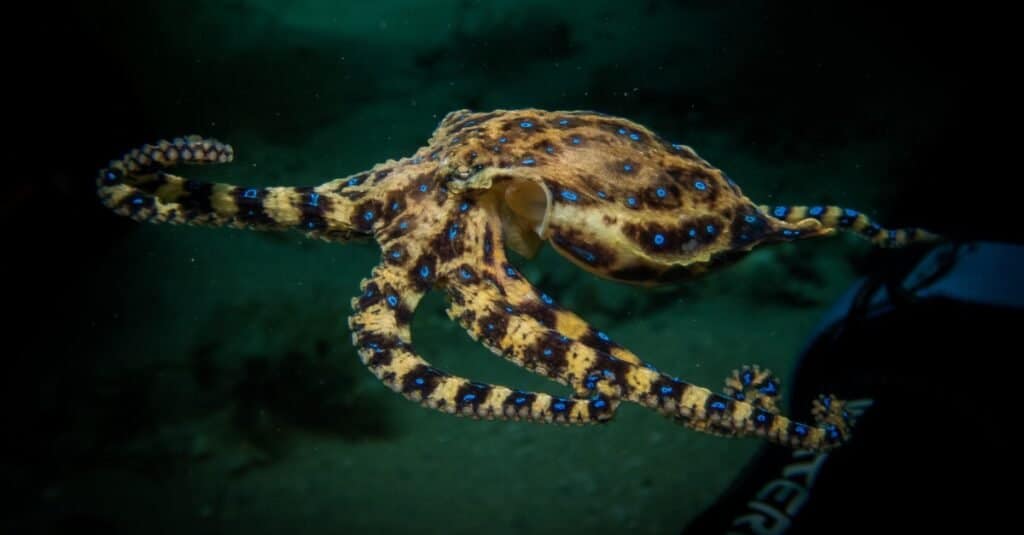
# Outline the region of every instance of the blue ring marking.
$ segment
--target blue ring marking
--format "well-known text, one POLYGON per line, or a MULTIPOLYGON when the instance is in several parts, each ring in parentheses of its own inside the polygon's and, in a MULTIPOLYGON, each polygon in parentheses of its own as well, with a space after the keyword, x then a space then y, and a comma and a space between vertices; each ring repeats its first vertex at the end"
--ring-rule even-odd
POLYGON ((808 212, 810 216, 817 217, 819 216, 823 213, 824 209, 822 206, 814 206, 810 208, 808 212))
POLYGON ((417 385, 422 385, 426 382, 425 381, 422 377, 418 377, 414 379, 414 383, 417 385))
POLYGON ((663 395, 668 395, 672 393, 673 391, 673 387, 671 386, 665 385, 660 387, 660 393, 663 395))
POLYGON ((720 401, 715 401, 710 404, 711 408, 715 409, 716 410, 723 410, 726 408, 726 404, 724 402, 720 401))
POLYGON ((640 135, 634 132, 629 134, 630 139, 631 139, 634 141, 640 141, 640 135))
POLYGON ((498 140, 501 144, 507 143, 508 140, 507 137, 503 136, 498 140))
POLYGON ((531 157, 527 157, 522 160, 523 164, 528 166, 532 165, 536 163, 535 159, 531 157))
POLYGON ((846 208, 845 210, 844 208, 844 213, 847 217, 854 218, 858 216, 859 212, 856 210, 848 208, 846 208))
POLYGON ((430 267, 426 265, 422 265, 419 271, 419 273, 420 277, 425 279, 430 277, 430 267))
POLYGON ((569 120, 567 119, 562 119, 558 121, 558 124, 561 126, 566 126, 569 124, 569 120))
POLYGON ((623 135, 627 134, 627 130, 625 128, 621 127, 617 130, 617 132, 618 134, 623 135))
POLYGON ((794 434, 802 437, 808 435, 808 429, 806 425, 797 423, 793 429, 794 434))
POLYGON ((359 184, 360 184, 360 179, 357 177, 356 177, 349 179, 347 182, 347 186, 355 186, 359 184))
POLYGON ((374 213, 372 210, 364 213, 363 218, 367 221, 372 221, 374 218, 374 213))
POLYGON ((581 142, 581 140, 579 136, 572 136, 571 139, 571 143, 574 145, 579 145, 581 142))
POLYGON ((631 172, 633 171, 633 167, 632 165, 627 163, 623 165, 623 170, 626 172, 631 172))
POLYGON ((658 246, 660 246, 664 244, 665 240, 664 234, 658 233, 654 235, 653 239, 653 243, 658 246))
POLYGON ((553 299, 545 293, 542 293, 540 297, 542 301, 546 304, 551 305, 555 304, 554 303, 553 299))
POLYGON ((403 221, 399 223, 399 227, 402 231, 403 230, 407 229, 408 225, 408 223, 407 221, 403 221))
POLYGON ((544 356, 549 357, 552 355, 552 350, 549 348, 545 348, 542 352, 544 356))
POLYGON ((112 170, 108 170, 105 174, 105 178, 108 182, 112 182, 118 180, 119 176, 116 172, 112 170))
POLYGON ((656 196, 660 198, 665 198, 667 195, 667 191, 663 188, 657 188, 655 192, 656 196))
POLYGON ((520 127, 526 129, 532 128, 533 124, 532 122, 528 121, 523 121, 520 123, 520 127))
POLYGON ((394 259, 400 259, 402 255, 402 251, 396 250, 394 252, 393 250, 390 256, 394 259))
POLYGON ((748 223, 754 223, 757 221, 757 217, 753 215, 749 214, 744 217, 744 220, 748 223))
POLYGON ((606 402, 602 399, 597 399, 592 402, 592 406, 599 409, 603 408, 606 406, 606 402))
POLYGON ((627 204, 631 207, 635 207, 637 203, 637 201, 635 197, 628 197, 627 200, 627 204))
POLYGON ((252 188, 243 191, 243 197, 249 199, 257 199, 259 194, 258 189, 252 188))
POLYGON ((307 204, 312 207, 318 207, 319 197, 320 199, 320 194, 318 193, 311 193, 309 197, 309 201, 307 204))
POLYGON ((567 406, 565 401, 560 400, 552 404, 552 409, 557 412, 562 412, 566 410, 567 406))
POLYGON ((549 145, 547 147, 546 145, 545 152, 547 152, 549 154, 554 154, 555 150, 553 146, 549 145))
POLYGON ((776 206, 773 211, 773 215, 778 218, 781 218, 786 216, 788 209, 786 206, 776 206))
POLYGON ((131 201, 132 204, 137 206, 141 205, 145 202, 144 201, 143 197, 139 196, 135 196, 131 201))
POLYGON ((604 199, 608 196, 607 195, 604 191, 598 191, 597 194, 599 198, 604 199))
POLYGON ((697 232, 695 228, 691 228, 690 230, 689 228, 688 235, 691 237, 695 237, 697 236, 697 232))
POLYGON ((527 399, 525 396, 520 396, 518 397, 517 397, 513 400, 514 404, 519 405, 521 405, 525 403, 527 399))
POLYGON ((453 240, 457 237, 458 233, 458 223, 453 223, 448 233, 448 238, 449 240, 453 240))
MULTIPOLYGON (((472 278, 472 274, 465 268, 460 268, 460 277, 464 279, 465 280, 472 278)), ((489 325, 489 329, 493 326, 489 325)))
POLYGON ((708 224, 705 228, 706 232, 709 234, 714 234, 716 230, 715 226, 711 224, 708 224))
POLYGON ((576 202, 578 199, 578 195, 574 192, 570 190, 562 190, 560 195, 565 199, 571 202, 576 202))
POLYGON ((476 395, 472 393, 468 393, 463 396, 462 401, 465 402, 470 402, 476 399, 476 395))
POLYGON ((510 277, 514 277, 516 276, 516 272, 514 268, 510 266, 506 267, 505 271, 508 276, 510 277))
POLYGON ((418 188, 420 192, 427 192, 428 188, 429 187, 425 184, 421 184, 418 188))
POLYGON ((463 202, 460 206, 460 212, 464 212, 468 210, 469 206, 469 203, 467 202, 463 202))
POLYGON ((390 307, 393 308, 397 307, 399 301, 397 297, 394 295, 389 295, 386 299, 390 307))
POLYGON ((596 336, 600 339, 606 342, 610 341, 610 338, 607 334, 602 331, 596 331, 596 336))
POLYGON ((696 181, 694 185, 697 190, 704 191, 708 188, 705 182, 701 181, 696 181))

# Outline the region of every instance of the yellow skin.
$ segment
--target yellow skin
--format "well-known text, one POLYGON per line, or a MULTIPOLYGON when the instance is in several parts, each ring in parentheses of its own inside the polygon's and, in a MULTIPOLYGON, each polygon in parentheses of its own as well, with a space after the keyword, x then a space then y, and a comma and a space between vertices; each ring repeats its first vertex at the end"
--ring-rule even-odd
POLYGON ((506 246, 530 258, 545 240, 583 269, 609 279, 647 285, 688 278, 736 260, 760 244, 827 235, 840 228, 855 231, 882 247, 937 240, 923 229, 885 230, 858 212, 833 206, 757 207, 733 182, 687 147, 668 143, 649 130, 628 120, 589 112, 551 112, 527 109, 476 113, 465 110, 448 113, 431 137, 412 157, 384 162, 365 172, 310 187, 249 188, 193 181, 167 173, 164 169, 181 163, 223 163, 233 159, 232 147, 195 136, 133 150, 98 173, 98 194, 108 208, 139 221, 212 225, 267 230, 302 230, 309 236, 339 242, 369 235, 381 245, 382 259, 353 300, 349 328, 362 361, 383 383, 412 400, 440 411, 473 417, 590 424, 610 420, 623 400, 650 407, 697 430, 727 436, 758 436, 788 447, 823 451, 849 439, 849 423, 840 400, 822 395, 812 407, 815 425, 797 423, 777 412, 778 379, 757 367, 744 367, 727 378, 725 393, 718 394, 658 371, 535 288, 507 261, 506 246), (474 382, 431 367, 413 348, 410 323, 420 300, 431 288, 444 291, 449 301, 448 315, 493 352, 572 388, 568 398, 474 382))

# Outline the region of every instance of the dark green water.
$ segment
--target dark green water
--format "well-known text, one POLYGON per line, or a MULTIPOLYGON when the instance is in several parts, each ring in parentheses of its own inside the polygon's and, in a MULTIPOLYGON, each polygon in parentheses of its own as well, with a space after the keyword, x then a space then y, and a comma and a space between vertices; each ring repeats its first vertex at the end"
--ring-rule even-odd
MULTIPOLYGON (((422 409, 381 386, 358 362, 345 323, 351 298, 380 255, 374 243, 308 243, 299 236, 136 224, 104 211, 92 192, 94 171, 128 148, 164 137, 198 133, 231 142, 238 156, 232 166, 191 170, 189 176, 258 185, 312 185, 415 152, 448 110, 528 107, 595 110, 628 117, 694 149, 731 175, 756 202, 851 205, 892 226, 917 225, 952 234, 1006 238, 1017 232, 991 223, 993 206, 1007 200, 959 204, 961 192, 934 185, 961 178, 967 165, 948 162, 961 153, 973 76, 969 50, 948 40, 953 14, 922 14, 908 7, 870 13, 857 3, 682 2, 272 1, 118 2, 42 18, 62 48, 28 64, 38 119, 28 131, 31 168, 5 193, 5 218, 36 229, 14 243, 31 261, 19 272, 13 352, 10 460, 3 475, 20 490, 6 519, 22 533, 78 533, 92 525, 111 533, 676 533, 723 493, 764 444, 755 439, 730 440, 691 432, 641 408, 626 405, 608 426, 577 428, 460 419, 422 409)), ((645 359, 689 381, 716 388, 734 367, 757 362, 788 379, 807 336, 825 309, 859 275, 889 261, 854 237, 790 244, 756 253, 735 268, 680 287, 650 292, 585 277, 548 249, 522 269, 530 279, 645 359)), ((430 295, 414 321, 417 348, 438 366, 482 381, 561 392, 556 386, 496 358, 445 317, 441 297, 430 295)))

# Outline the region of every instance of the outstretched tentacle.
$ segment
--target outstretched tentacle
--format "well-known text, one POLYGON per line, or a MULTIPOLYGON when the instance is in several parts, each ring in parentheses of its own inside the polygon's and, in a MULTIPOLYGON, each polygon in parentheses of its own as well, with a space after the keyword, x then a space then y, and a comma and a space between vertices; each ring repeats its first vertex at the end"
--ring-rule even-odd
POLYGON ((355 235, 369 232, 375 222, 357 211, 357 207, 329 183, 318 187, 247 187, 191 180, 168 173, 165 169, 184 164, 202 165, 232 162, 235 152, 230 145, 197 136, 189 136, 168 141, 164 140, 134 149, 98 172, 97 192, 102 202, 116 213, 143 222, 216 226, 265 230, 299 230, 327 239, 343 240, 355 235))
POLYGON ((448 373, 433 367, 415 351, 412 344, 410 326, 412 315, 424 291, 409 285, 406 272, 379 265, 370 278, 361 283, 362 295, 351 302, 354 312, 349 321, 354 343, 364 364, 388 387, 423 406, 448 413, 476 418, 522 420, 571 424, 598 423, 609 420, 619 402, 599 394, 584 398, 554 396, 544 393, 519 391, 503 386, 475 382, 448 373))
MULTIPOLYGON (((752 402, 718 394, 658 371, 572 313, 558 306, 552 298, 537 290, 507 262, 501 246, 500 223, 493 216, 485 225, 483 257, 453 263, 454 274, 447 288, 450 301, 449 315, 461 323, 472 336, 496 353, 526 368, 573 387, 580 398, 595 394, 611 400, 627 400, 654 409, 699 431, 724 436, 761 436, 777 444, 814 450, 825 450, 841 444, 848 437, 848 427, 838 427, 831 419, 816 426, 796 422, 752 402)), ((496 212, 482 209, 481 214, 496 212)))
POLYGON ((812 206, 760 205, 759 209, 762 213, 782 223, 773 240, 791 240, 828 235, 838 230, 853 232, 871 241, 874 245, 890 248, 902 247, 918 243, 932 243, 942 240, 940 236, 920 228, 888 229, 873 221, 865 214, 856 210, 832 205, 816 205, 812 206))

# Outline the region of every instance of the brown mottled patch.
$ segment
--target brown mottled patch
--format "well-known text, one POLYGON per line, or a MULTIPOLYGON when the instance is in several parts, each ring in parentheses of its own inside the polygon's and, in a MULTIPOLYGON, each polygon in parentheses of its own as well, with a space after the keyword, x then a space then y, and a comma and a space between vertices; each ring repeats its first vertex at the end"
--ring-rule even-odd
POLYGON ((364 310, 373 305, 379 303, 383 296, 377 283, 375 282, 371 282, 367 284, 358 300, 358 310, 364 310))
POLYGON ((460 412, 468 408, 472 413, 476 413, 482 403, 486 401, 492 390, 491 386, 483 383, 471 382, 463 385, 458 389, 455 396, 456 410, 460 412))
POLYGON ((483 244, 483 259, 485 264, 489 265, 493 264, 494 254, 493 250, 494 242, 492 228, 489 226, 485 228, 483 244))
POLYGON ((445 262, 463 254, 466 246, 464 221, 460 218, 454 217, 449 219, 446 223, 430 242, 430 250, 437 256, 440 261, 445 262))
POLYGON ((616 257, 615 252, 602 245, 584 239, 578 230, 559 227, 552 227, 549 239, 558 249, 594 268, 602 268, 613 264, 616 257))
POLYGON ((394 348, 400 346, 401 342, 393 335, 387 335, 379 333, 363 332, 357 333, 357 345, 373 353, 366 364, 372 368, 376 368, 389 365, 392 359, 392 352, 394 348))
POLYGON ((585 192, 567 187, 555 179, 548 178, 544 178, 545 185, 550 189, 553 202, 572 205, 585 206, 593 205, 596 201, 585 192))
MULTIPOLYGON (((352 193, 349 189, 363 184, 369 176, 369 172, 365 172, 347 178, 340 182, 340 185, 335 189, 334 193, 344 195, 347 193, 351 194, 352 193)), ((361 193, 365 196, 365 192, 359 192, 361 193)))
POLYGON ((408 371, 402 378, 401 391, 406 394, 417 392, 425 399, 430 396, 444 378, 449 375, 442 371, 424 364, 421 364, 408 371))
POLYGON ((489 345, 495 348, 502 349, 501 342, 506 333, 508 324, 508 315, 504 313, 490 313, 477 318, 476 323, 476 330, 481 338, 489 345))
POLYGON ((516 313, 525 315, 531 317, 545 327, 552 329, 556 328, 556 314, 553 308, 540 302, 534 301, 527 301, 517 307, 516 313))
POLYGON ((689 386, 685 383, 681 381, 677 381, 663 374, 658 374, 658 378, 650 382, 649 388, 646 394, 652 398, 657 400, 657 406, 662 407, 671 402, 674 403, 681 399, 689 386))
POLYGON ((431 288, 437 276, 437 260, 435 256, 430 254, 426 254, 416 259, 416 261, 411 263, 407 275, 409 283, 419 292, 425 292, 431 288))
POLYGON ((376 225, 385 220, 381 201, 372 199, 361 204, 353 211, 350 222, 353 227, 359 231, 364 232, 369 232, 376 225))
POLYGON ((677 185, 667 180, 656 182, 650 187, 643 189, 642 194, 643 203, 650 208, 662 210, 672 210, 679 209, 682 205, 682 200, 683 194, 677 185))
POLYGON ((567 350, 571 341, 555 331, 549 331, 537 338, 533 345, 527 352, 527 360, 532 361, 535 365, 546 367, 549 375, 556 376, 567 367, 567 350))
POLYGON ((704 243, 703 233, 696 232, 696 224, 669 227, 656 223, 626 223, 622 228, 625 235, 644 250, 653 254, 677 254, 683 245, 691 242, 704 243))

